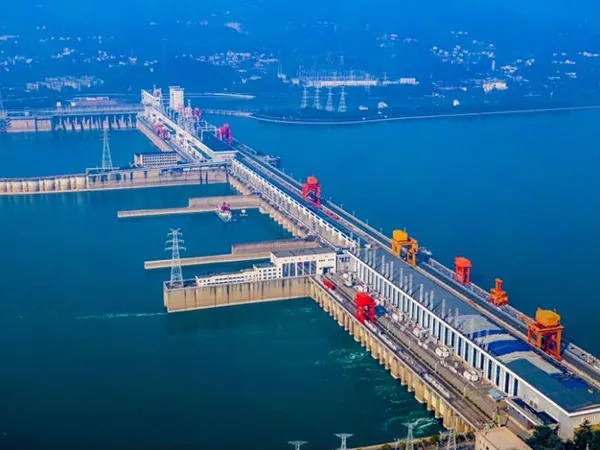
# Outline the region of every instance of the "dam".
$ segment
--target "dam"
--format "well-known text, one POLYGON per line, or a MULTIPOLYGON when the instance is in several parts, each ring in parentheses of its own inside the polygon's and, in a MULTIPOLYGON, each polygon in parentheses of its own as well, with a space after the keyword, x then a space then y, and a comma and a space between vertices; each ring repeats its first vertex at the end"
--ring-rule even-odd
MULTIPOLYGON (((142 107, 135 120, 167 152, 177 152, 183 163, 169 168, 115 169, 105 166, 58 182, 41 179, 0 180, 0 192, 9 195, 42 192, 64 192, 73 189, 89 190, 119 186, 138 187, 133 180, 159 183, 162 176, 175 180, 181 172, 191 183, 228 182, 239 194, 225 199, 237 208, 256 208, 269 215, 303 242, 315 242, 312 246, 287 247, 271 242, 242 252, 235 246, 229 254, 183 259, 173 253, 171 260, 146 261, 144 269, 171 268, 174 275, 162 285, 164 308, 170 314, 184 314, 188 311, 258 302, 283 301, 290 298, 310 297, 409 390, 448 427, 458 432, 491 428, 505 422, 520 435, 541 423, 556 429, 562 438, 572 438, 575 429, 585 420, 600 423, 600 364, 588 353, 562 338, 564 328, 557 313, 540 307, 534 317, 529 317, 508 304, 508 296, 500 279, 486 290, 470 281, 471 261, 458 254, 452 268, 433 259, 413 236, 399 228, 387 236, 322 196, 323 187, 314 175, 300 183, 270 164, 267 157, 235 139, 228 126, 214 127, 202 120, 196 109, 186 109, 174 94, 167 105, 160 89, 142 92, 142 107), (255 261, 249 269, 182 278, 181 266, 243 260, 255 261)), ((186 207, 119 212, 123 220, 161 215, 208 213, 224 198, 189 199, 186 207)))

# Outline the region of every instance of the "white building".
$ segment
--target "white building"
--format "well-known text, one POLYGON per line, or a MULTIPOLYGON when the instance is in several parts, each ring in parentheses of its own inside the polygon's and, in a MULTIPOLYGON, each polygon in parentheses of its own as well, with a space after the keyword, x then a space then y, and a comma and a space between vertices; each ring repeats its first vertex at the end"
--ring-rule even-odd
POLYGON ((169 106, 171 109, 178 110, 182 109, 184 106, 184 89, 178 86, 169 86, 169 106))
POLYGON ((138 153, 134 154, 134 165, 141 167, 153 168, 162 167, 168 167, 177 165, 180 159, 178 153, 174 152, 156 152, 138 153))
POLYGON ((320 275, 330 272, 335 272, 337 255, 333 250, 326 248, 310 248, 305 249, 276 251, 271 253, 270 262, 253 265, 253 268, 233 273, 223 273, 202 277, 196 277, 196 286, 208 286, 243 283, 293 277, 313 275, 320 275))
POLYGON ((271 253, 271 263, 279 269, 283 278, 288 277, 308 275, 322 275, 329 272, 334 273, 336 269, 336 254, 333 250, 326 248, 311 248, 307 249, 289 250, 278 251, 271 253))

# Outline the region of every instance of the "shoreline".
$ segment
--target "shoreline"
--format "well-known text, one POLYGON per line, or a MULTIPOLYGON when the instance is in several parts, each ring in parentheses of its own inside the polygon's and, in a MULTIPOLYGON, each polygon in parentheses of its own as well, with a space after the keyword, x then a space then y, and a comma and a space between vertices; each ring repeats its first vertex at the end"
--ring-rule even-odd
POLYGON ((544 112, 566 112, 580 110, 600 109, 600 105, 590 105, 586 106, 559 107, 553 108, 542 108, 515 110, 464 113, 436 114, 382 118, 376 118, 360 120, 334 121, 314 121, 281 119, 256 116, 251 114, 244 116, 251 119, 268 123, 274 123, 300 125, 313 125, 318 126, 329 125, 351 125, 408 120, 420 120, 442 118, 477 117, 482 116, 525 114, 539 113, 544 112))

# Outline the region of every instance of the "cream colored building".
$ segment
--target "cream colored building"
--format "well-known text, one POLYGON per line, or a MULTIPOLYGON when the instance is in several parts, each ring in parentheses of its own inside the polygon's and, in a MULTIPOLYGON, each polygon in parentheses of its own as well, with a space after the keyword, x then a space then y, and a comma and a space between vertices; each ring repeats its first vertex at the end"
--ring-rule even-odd
POLYGON ((477 431, 476 435, 475 450, 531 450, 531 447, 506 427, 500 427, 477 431))

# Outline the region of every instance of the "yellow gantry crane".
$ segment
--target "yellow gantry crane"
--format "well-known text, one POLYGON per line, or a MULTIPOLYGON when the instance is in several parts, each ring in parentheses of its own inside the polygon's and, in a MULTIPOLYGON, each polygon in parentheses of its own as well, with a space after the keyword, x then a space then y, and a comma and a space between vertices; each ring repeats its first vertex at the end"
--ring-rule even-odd
POLYGON ((415 239, 409 236, 406 230, 394 230, 392 235, 391 246, 391 250, 395 255, 404 259, 413 266, 416 266, 418 249, 418 241, 415 239), (402 256, 402 249, 406 246, 406 255, 402 256))

